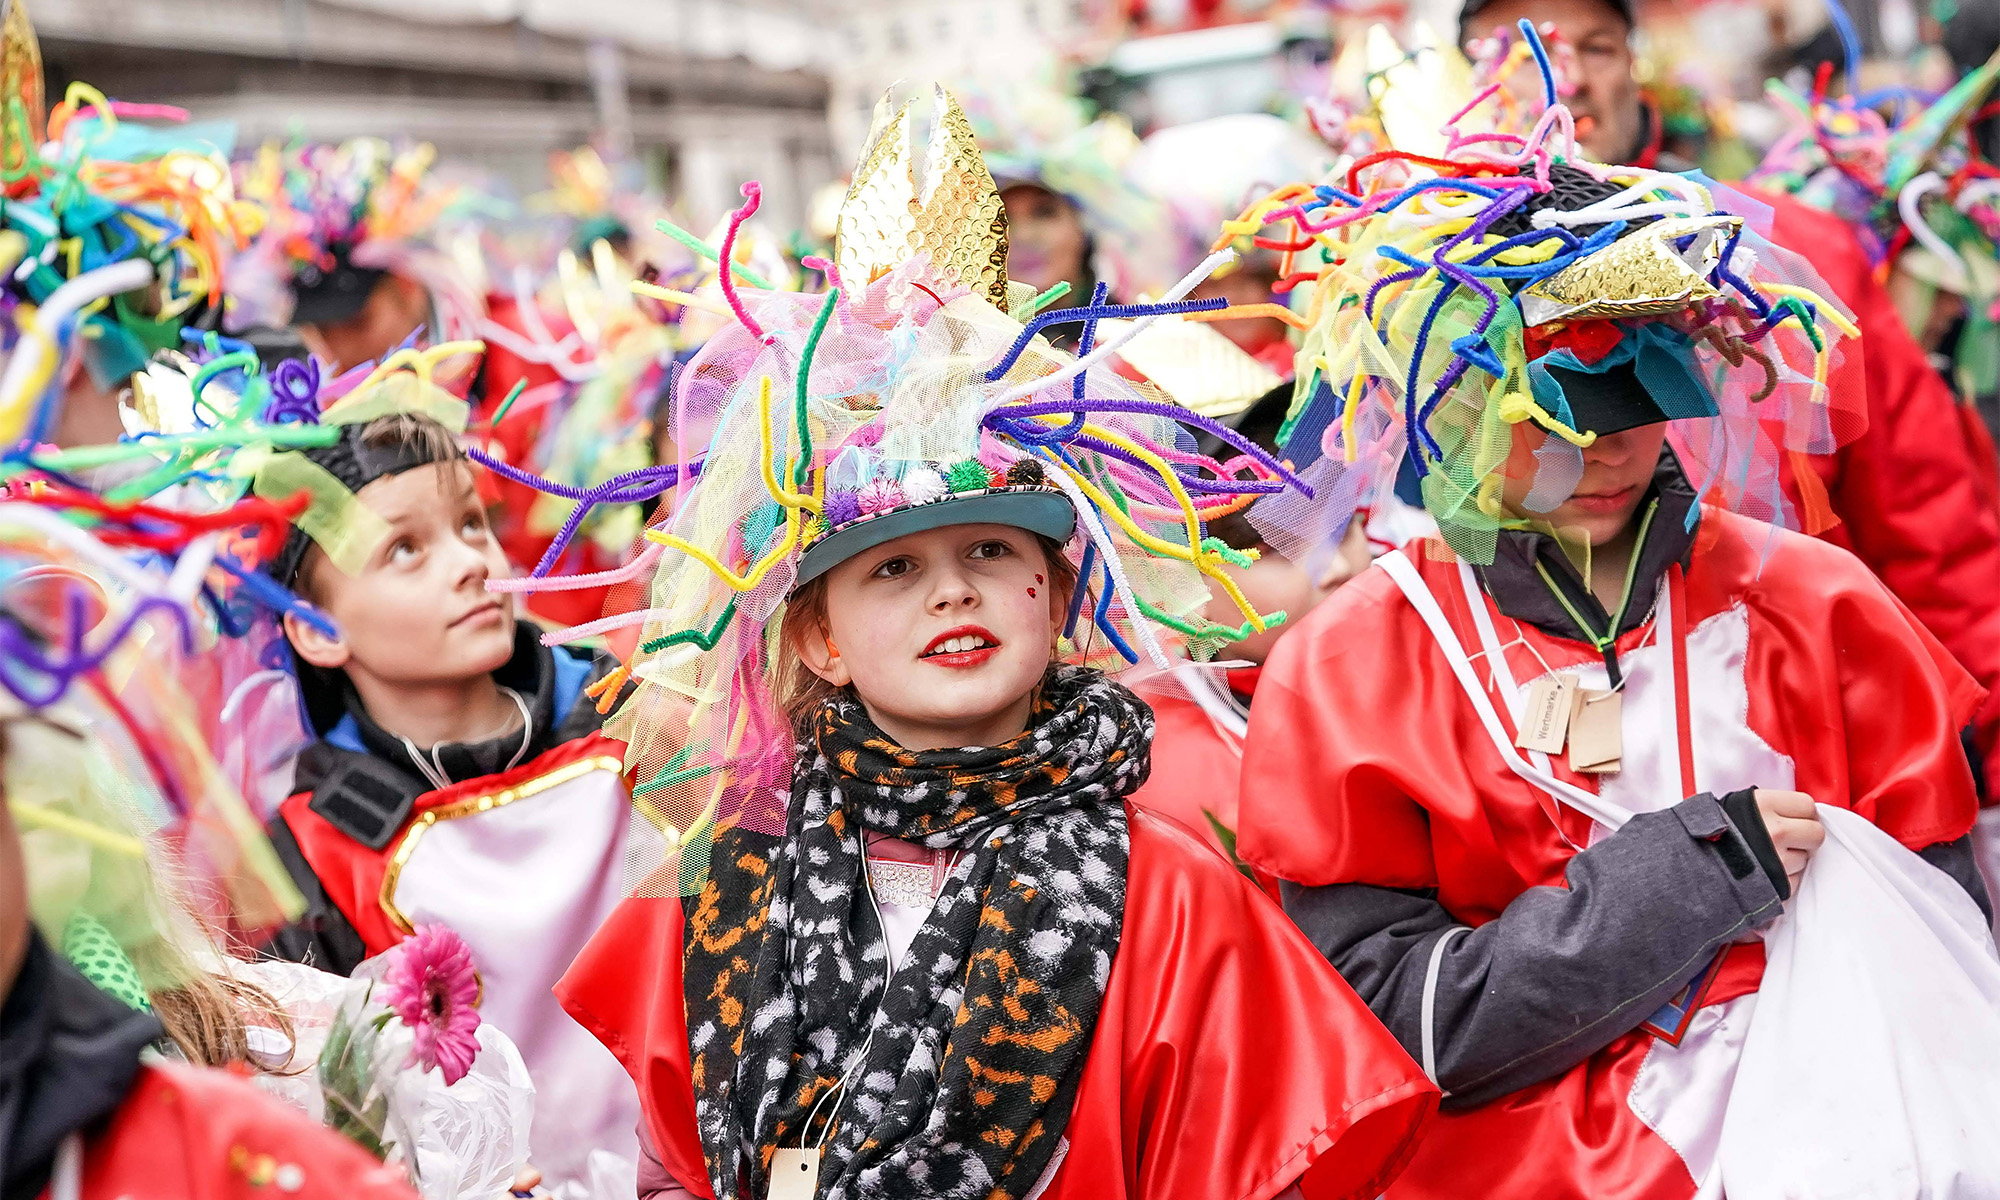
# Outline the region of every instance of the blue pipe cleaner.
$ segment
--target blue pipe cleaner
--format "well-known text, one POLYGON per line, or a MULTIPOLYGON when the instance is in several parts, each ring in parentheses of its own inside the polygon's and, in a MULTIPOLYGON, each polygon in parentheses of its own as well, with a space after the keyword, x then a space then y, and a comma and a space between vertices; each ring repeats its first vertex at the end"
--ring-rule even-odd
POLYGON ((984 375, 987 382, 996 382, 1011 369, 1037 333, 1052 325, 1103 319, 1134 319, 1157 315, 1177 315, 1190 312, 1209 311, 1227 307, 1229 303, 1223 297, 1202 300, 1185 300, 1168 303, 1113 305, 1093 305, 1051 310, 1033 317, 1000 361, 984 375))
POLYGON ((1518 20, 1518 26, 1533 54, 1538 67, 1544 88, 1546 107, 1553 107, 1560 102, 1550 62, 1544 45, 1532 21, 1526 18, 1518 20))
MULTIPOLYGON (((1083 357, 1091 351, 1099 318, 1093 316, 1085 322, 1079 341, 1078 357, 1083 357)), ((1087 372, 1080 372, 1073 379, 1072 399, 1079 405, 1084 403, 1087 372)), ((1089 307, 1098 308, 1105 304, 1109 289, 1105 281, 1098 281, 1094 287, 1089 307)), ((1078 418, 1071 423, 1079 423, 1082 415, 1078 413, 1078 418)))
POLYGON ((261 571, 249 568, 229 555, 218 553, 214 560, 216 565, 238 580, 244 597, 280 616, 293 614, 329 638, 337 639, 340 635, 337 627, 326 614, 261 571))
POLYGON ((1136 664, 1140 657, 1120 635, 1108 616, 1109 607, 1115 592, 1115 582, 1107 560, 1102 566, 1104 581, 1093 615, 1093 623, 1104 632, 1114 647, 1127 662, 1136 664))
POLYGON ((1079 583, 1072 593, 1063 630, 1063 637, 1074 639, 1076 627, 1084 600, 1086 589, 1081 582, 1090 578, 1097 551, 1094 540, 1086 538, 1083 554, 1078 573, 1079 583))

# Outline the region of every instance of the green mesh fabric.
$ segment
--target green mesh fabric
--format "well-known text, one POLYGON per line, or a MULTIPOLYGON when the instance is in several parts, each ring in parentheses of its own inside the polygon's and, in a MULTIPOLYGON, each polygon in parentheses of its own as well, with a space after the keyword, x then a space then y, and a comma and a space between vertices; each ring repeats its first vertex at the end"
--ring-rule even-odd
POLYGON ((79 911, 72 915, 63 934, 61 951, 76 969, 97 988, 137 1010, 150 1011, 151 1006, 135 966, 110 930, 88 913, 79 911))

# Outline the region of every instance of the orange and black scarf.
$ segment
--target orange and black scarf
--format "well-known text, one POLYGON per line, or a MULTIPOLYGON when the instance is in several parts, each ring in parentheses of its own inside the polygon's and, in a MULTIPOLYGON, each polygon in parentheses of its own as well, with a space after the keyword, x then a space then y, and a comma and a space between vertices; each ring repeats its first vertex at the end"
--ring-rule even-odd
POLYGON ((1029 732, 1000 747, 908 752, 878 731, 857 700, 843 694, 818 713, 800 756, 784 838, 733 829, 714 846, 710 882, 687 906, 684 992, 697 1113, 708 1171, 718 1200, 766 1196, 773 1150, 823 1144, 817 1195, 827 1198, 1021 1197, 1041 1178, 1069 1118, 1117 947, 1124 909, 1129 838, 1122 799, 1146 779, 1153 726, 1152 712, 1126 689, 1085 668, 1052 669, 1029 732), (885 990, 886 942, 862 884, 864 828, 964 854, 885 990))

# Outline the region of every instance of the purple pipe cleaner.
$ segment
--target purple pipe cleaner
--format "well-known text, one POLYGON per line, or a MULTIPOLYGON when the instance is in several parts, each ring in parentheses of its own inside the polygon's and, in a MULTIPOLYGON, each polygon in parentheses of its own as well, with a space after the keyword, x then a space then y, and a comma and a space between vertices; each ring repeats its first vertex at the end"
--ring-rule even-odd
MULTIPOLYGON (((1237 431, 1212 419, 1195 414, 1178 406, 1159 402, 1103 399, 1091 404, 1095 411, 1130 413, 1163 417, 1210 434, 1245 454, 1296 487, 1305 488, 1303 481, 1280 461, 1237 431)), ((994 413, 1005 412, 1008 419, 1055 414, 1073 410, 1073 403, 1046 401, 1030 404, 1008 405, 994 413)), ((1080 428, 1083 414, 1078 412, 1073 424, 1080 428)), ((1034 440, 1046 444, 1041 438, 1034 440)))
MULTIPOLYGON (((546 552, 529 575, 534 578, 545 577, 559 559, 590 509, 601 503, 637 503, 661 494, 677 485, 680 478, 679 464, 672 464, 643 468, 616 476, 590 488, 579 488, 555 482, 500 461, 476 449, 467 448, 467 457, 503 477, 541 492, 576 501, 576 505, 546 552)), ((689 462, 689 479, 699 475, 701 459, 689 462)))
POLYGON ((317 360, 309 358, 305 360, 287 360, 279 363, 268 379, 272 396, 261 419, 272 424, 290 422, 318 424, 320 413, 318 398, 320 371, 317 360))
POLYGON ((1081 321, 1092 322, 1101 319, 1134 319, 1157 315, 1174 315, 1200 311, 1209 311, 1228 307, 1227 299, 1217 297, 1205 300, 1185 300, 1161 304, 1110 305, 1091 305, 1052 310, 1031 319, 1011 347, 985 376, 988 382, 998 381, 1011 369, 1036 334, 1050 325, 1081 321))
POLYGON ((164 609, 176 619, 183 654, 192 655, 195 651, 193 628, 184 607, 162 596, 141 597, 96 651, 87 651, 82 643, 88 616, 83 595, 73 592, 68 596, 69 618, 66 644, 61 653, 45 653, 38 641, 11 621, 0 621, 0 683, 30 710, 39 710, 61 701, 79 677, 99 668, 126 640, 141 619, 154 610, 164 609), (46 687, 35 687, 35 676, 47 681, 46 687))

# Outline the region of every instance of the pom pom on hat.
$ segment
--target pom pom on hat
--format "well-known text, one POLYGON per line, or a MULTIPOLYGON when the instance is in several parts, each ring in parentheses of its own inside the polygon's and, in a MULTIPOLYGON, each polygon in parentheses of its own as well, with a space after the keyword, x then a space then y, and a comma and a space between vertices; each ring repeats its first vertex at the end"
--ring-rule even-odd
POLYGON ((954 464, 948 470, 946 480, 951 491, 962 492, 986 489, 991 486, 991 478, 986 467, 975 459, 967 459, 954 464))
POLYGON ((926 466, 911 471, 902 479, 901 487, 906 503, 912 505, 927 503, 941 498, 949 492, 944 479, 934 468, 926 466))
POLYGON ((855 491, 840 490, 831 493, 827 496, 824 507, 824 518, 829 528, 837 528, 859 519, 863 512, 855 491))
POLYGON ((881 479, 870 482, 855 495, 861 511, 865 514, 875 515, 891 511, 903 505, 905 501, 903 489, 893 480, 881 479))
POLYGON ((1007 485, 1020 487, 1043 486, 1048 482, 1044 469, 1038 460, 1031 458, 1022 458, 1011 464, 1006 471, 1005 480, 1007 485))

